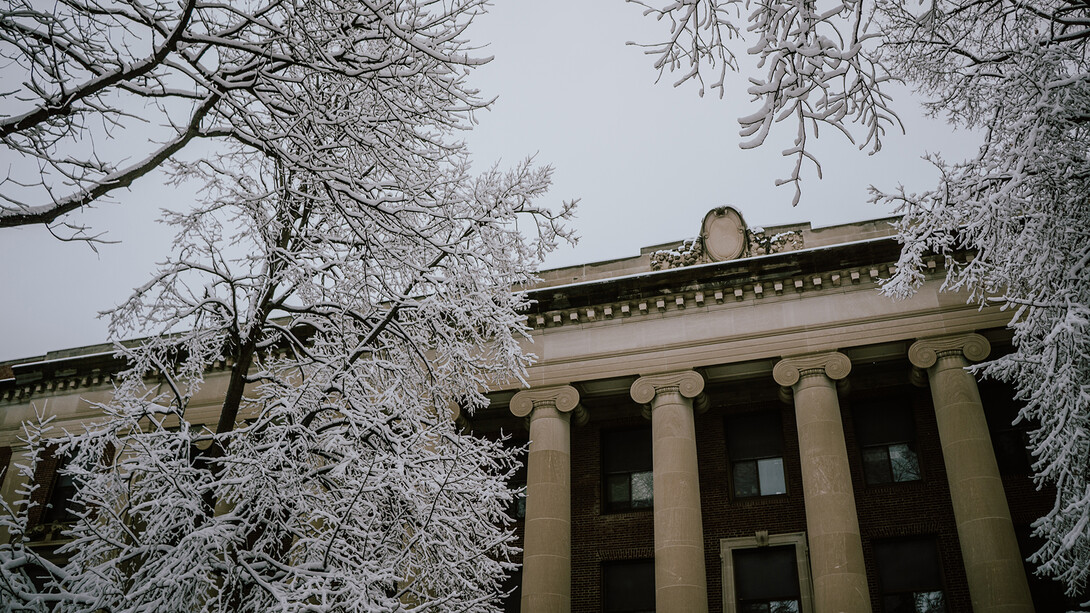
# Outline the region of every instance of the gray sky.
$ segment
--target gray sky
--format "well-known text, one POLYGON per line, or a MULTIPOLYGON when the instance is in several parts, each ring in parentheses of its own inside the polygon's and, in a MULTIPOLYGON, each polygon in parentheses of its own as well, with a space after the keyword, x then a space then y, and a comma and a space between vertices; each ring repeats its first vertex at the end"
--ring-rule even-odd
MULTIPOLYGON (((891 214, 868 203, 867 185, 893 190, 899 182, 913 189, 926 189, 936 175, 920 155, 937 150, 953 161, 973 153, 977 139, 971 134, 953 132, 941 121, 923 120, 908 90, 893 90, 908 134, 888 133, 881 153, 869 157, 839 135, 827 130, 815 150, 823 162, 824 180, 817 179, 812 167, 804 169, 803 201, 792 209, 792 187, 775 187, 775 180, 789 174, 793 160, 779 156, 794 134, 794 125, 781 124, 760 150, 740 150, 736 117, 754 112, 741 77, 730 80, 723 100, 714 91, 700 99, 693 84, 671 88, 669 74, 657 86, 650 58, 625 41, 650 41, 665 34, 667 26, 642 17, 639 7, 627 3, 574 0, 539 2, 498 0, 491 13, 477 20, 469 34, 495 61, 478 70, 471 81, 487 96, 498 96, 492 111, 478 116, 479 126, 466 137, 482 168, 499 159, 506 167, 529 155, 555 168, 551 202, 580 198, 575 226, 581 239, 576 247, 564 247, 549 258, 547 268, 635 255, 641 247, 695 236, 706 211, 728 203, 741 211, 751 226, 808 221, 819 227, 891 214)), ((77 217, 121 243, 101 246, 97 255, 84 244, 58 242, 40 227, 0 230, 0 360, 36 356, 49 351, 107 341, 106 325, 96 314, 124 300, 131 288, 143 283, 168 250, 172 234, 156 220, 160 206, 180 207, 195 194, 193 188, 163 187, 160 177, 146 177, 128 193, 77 217)))

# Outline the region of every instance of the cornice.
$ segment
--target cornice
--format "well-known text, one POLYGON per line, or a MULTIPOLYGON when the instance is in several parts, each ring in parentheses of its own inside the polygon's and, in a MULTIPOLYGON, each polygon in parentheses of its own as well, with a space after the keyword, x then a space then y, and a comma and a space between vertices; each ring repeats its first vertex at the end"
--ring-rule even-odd
MULTIPOLYGON (((759 274, 748 274, 717 275, 710 267, 705 270, 707 277, 689 276, 671 285, 666 277, 656 277, 652 291, 638 292, 629 287, 639 279, 627 279, 624 285, 612 285, 608 279, 596 284, 580 284, 576 286, 555 286, 529 293, 538 302, 525 317, 525 324, 536 333, 547 332, 552 329, 655 317, 683 315, 687 312, 752 305, 830 293, 878 287, 880 281, 891 277, 897 270, 893 259, 876 263, 800 274, 795 270, 761 270, 759 274), (560 308, 548 308, 566 302, 581 304, 560 308), (592 291, 590 285, 597 285, 597 291, 592 291)), ((926 278, 937 278, 942 274, 943 260, 937 256, 926 259, 926 278)), ((703 270, 704 266, 668 270, 654 275, 682 272, 690 273, 703 270)), ((798 251, 753 259, 760 260, 797 255, 798 251)), ((738 265, 738 261, 719 263, 715 266, 738 265)), ((652 286, 650 275, 640 276, 652 286)))

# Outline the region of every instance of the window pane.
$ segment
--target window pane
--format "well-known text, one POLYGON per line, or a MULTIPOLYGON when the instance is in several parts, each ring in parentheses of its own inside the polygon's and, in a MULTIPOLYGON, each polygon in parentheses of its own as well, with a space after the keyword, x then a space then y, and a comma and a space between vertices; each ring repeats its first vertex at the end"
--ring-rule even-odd
POLYGON ((931 591, 929 592, 921 592, 914 594, 915 606, 915 613, 946 613, 943 591, 931 591))
POLYGON ((888 483, 892 481, 892 477, 887 447, 883 446, 879 447, 863 448, 863 465, 865 481, 869 484, 875 484, 888 483))
POLYGON ((740 613, 770 613, 770 604, 767 602, 750 602, 748 603, 744 603, 739 607, 740 613))
POLYGON ((648 471, 652 469, 652 444, 650 427, 631 430, 607 431, 603 433, 603 467, 605 473, 631 472, 648 471))
MULTIPOLYGON (((940 591, 942 587, 936 544, 932 538, 915 538, 880 541, 875 543, 875 555, 878 565, 880 583, 883 593, 888 594, 926 592, 940 591)), ((910 598, 910 605, 914 608, 914 602, 910 598)))
POLYGON ((632 562, 616 562, 603 564, 603 589, 606 611, 620 612, 653 611, 655 607, 655 593, 654 564, 652 560, 641 560, 632 562))
POLYGON ((1031 466, 1030 454, 1027 448, 1028 444, 1027 432, 1020 429, 1008 429, 1004 430, 997 430, 992 432, 992 441, 999 469, 1002 474, 1025 474, 1030 472, 1031 466))
POLYGON ((887 595, 883 597, 883 613, 915 613, 914 602, 914 597, 912 593, 900 594, 887 595))
POLYGON ((653 472, 640 472, 631 474, 631 493, 632 497, 631 504, 632 508, 647 508, 653 505, 653 472))
POLYGON ((900 482, 920 480, 921 476, 917 455, 909 445, 904 443, 889 445, 889 452, 892 477, 894 481, 900 482))
POLYGON ((779 601, 772 601, 770 604, 770 609, 771 613, 799 613, 799 600, 781 600, 779 601))
POLYGON ((779 411, 763 411, 732 416, 727 420, 726 429, 729 455, 732 461, 781 456, 783 455, 783 439, 781 417, 779 411))
POLYGON ((607 478, 607 501, 610 507, 618 506, 627 507, 631 499, 630 480, 629 475, 625 474, 609 475, 607 478))
POLYGON ((735 462, 733 466, 734 487, 735 497, 749 497, 760 495, 758 476, 757 463, 753 461, 735 462))
POLYGON ((781 458, 770 458, 757 461, 760 485, 760 494, 763 496, 782 494, 786 493, 786 489, 783 466, 783 462, 781 458))
POLYGON ((800 594, 794 545, 782 546, 732 550, 737 597, 739 601, 761 601, 799 599, 800 594))
POLYGON ((869 403, 858 407, 853 413, 856 437, 861 446, 867 446, 911 441, 915 441, 915 429, 913 412, 910 406, 897 399, 891 399, 869 403))

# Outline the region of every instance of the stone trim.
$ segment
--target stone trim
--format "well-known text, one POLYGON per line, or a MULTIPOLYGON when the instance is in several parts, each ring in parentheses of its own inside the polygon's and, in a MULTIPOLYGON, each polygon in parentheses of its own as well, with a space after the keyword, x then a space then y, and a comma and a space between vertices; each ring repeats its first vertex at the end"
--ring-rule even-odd
POLYGON ((805 532, 799 532, 769 535, 767 531, 758 531, 752 536, 720 539, 720 551, 722 574, 722 596, 724 613, 736 613, 737 609, 735 595, 732 551, 736 549, 754 549, 771 546, 794 545, 800 586, 800 613, 814 613, 813 587, 810 571, 809 554, 805 532))
MULTIPOLYGON (((577 308, 545 311, 526 316, 525 325, 534 330, 544 330, 563 326, 580 325, 617 319, 638 318, 682 311, 688 308, 705 308, 710 306, 754 301, 774 296, 789 296, 817 291, 827 291, 855 285, 876 285, 882 279, 891 277, 897 271, 894 261, 874 265, 810 274, 785 276, 781 278, 720 286, 710 285, 699 288, 691 287, 679 292, 663 293, 659 295, 599 304, 577 308)), ((933 257, 927 260, 927 274, 930 275, 943 268, 941 260, 933 257)), ((557 291, 563 286, 546 288, 557 291)))

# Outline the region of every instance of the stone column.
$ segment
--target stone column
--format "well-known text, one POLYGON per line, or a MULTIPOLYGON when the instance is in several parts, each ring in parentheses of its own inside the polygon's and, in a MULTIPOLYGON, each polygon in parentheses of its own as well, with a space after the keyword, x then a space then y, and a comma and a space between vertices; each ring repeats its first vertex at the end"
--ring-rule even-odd
POLYGON ((1034 611, 1025 573, 975 378, 965 368, 969 362, 983 360, 990 351, 990 344, 977 333, 918 340, 909 348, 909 358, 914 367, 927 370, 955 516, 973 609, 976 613, 1029 612, 1034 611))
POLYGON ((537 612, 562 613, 571 611, 571 517, 570 484, 570 421, 574 411, 577 423, 585 422, 586 415, 579 403, 579 392, 569 385, 520 391, 510 401, 510 410, 516 416, 530 418, 527 475, 521 609, 523 613, 537 612))
POLYGON ((664 613, 685 612, 707 612, 708 606, 695 430, 693 399, 700 397, 704 387, 704 379, 693 370, 687 371, 640 377, 631 387, 631 396, 638 403, 651 405, 653 459, 656 610, 664 613))
POLYGON ((797 420, 808 536, 816 613, 870 612, 871 608, 859 526, 835 381, 844 379, 852 369, 850 359, 842 353, 829 352, 818 354, 785 358, 775 365, 772 375, 778 384, 792 389, 797 420))

